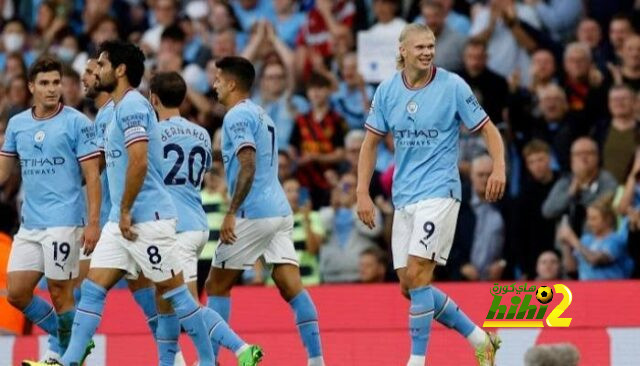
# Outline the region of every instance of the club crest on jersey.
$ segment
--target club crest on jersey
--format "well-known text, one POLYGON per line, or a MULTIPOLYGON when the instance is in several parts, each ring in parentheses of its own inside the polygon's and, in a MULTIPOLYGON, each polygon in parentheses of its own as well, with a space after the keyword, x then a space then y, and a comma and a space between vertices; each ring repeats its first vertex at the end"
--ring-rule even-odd
POLYGON ((44 141, 45 137, 45 132, 41 130, 37 132, 36 132, 34 136, 34 141, 37 143, 41 143, 44 141))
POLYGON ((416 102, 415 101, 411 101, 407 104, 406 108, 407 112, 411 114, 415 114, 417 112, 418 108, 418 106, 416 102))

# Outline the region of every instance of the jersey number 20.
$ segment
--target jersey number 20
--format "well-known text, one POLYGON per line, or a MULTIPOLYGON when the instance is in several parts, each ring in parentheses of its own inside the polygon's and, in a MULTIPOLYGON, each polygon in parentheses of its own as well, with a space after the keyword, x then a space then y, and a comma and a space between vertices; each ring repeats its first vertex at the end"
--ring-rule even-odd
MULTIPOLYGON (((195 146, 190 152, 188 156, 188 179, 191 184, 196 187, 200 187, 207 161, 207 153, 205 149, 200 146, 195 146), (196 156, 200 156, 200 169, 196 172, 194 172, 194 165, 196 160, 196 156)), ((187 179, 183 177, 176 177, 180 170, 185 159, 185 155, 183 149, 178 144, 169 144, 164 147, 164 160, 168 157, 170 152, 173 151, 178 155, 174 165, 165 178, 163 182, 167 185, 184 185, 187 179)))

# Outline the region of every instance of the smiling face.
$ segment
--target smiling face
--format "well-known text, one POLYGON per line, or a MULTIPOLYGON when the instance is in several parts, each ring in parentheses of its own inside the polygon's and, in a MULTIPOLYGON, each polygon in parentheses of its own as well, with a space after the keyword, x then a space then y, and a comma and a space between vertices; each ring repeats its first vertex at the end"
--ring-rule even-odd
POLYGON ((56 107, 60 101, 62 90, 61 74, 57 71, 49 71, 47 72, 42 72, 37 74, 33 82, 29 82, 29 89, 33 96, 35 105, 39 105, 43 107, 43 109, 52 109, 56 107))
POLYGON ((404 60, 405 67, 410 70, 423 71, 427 71, 432 67, 432 63, 435 56, 435 37, 432 32, 415 30, 410 32, 407 35, 405 39, 400 46, 400 53, 404 60))

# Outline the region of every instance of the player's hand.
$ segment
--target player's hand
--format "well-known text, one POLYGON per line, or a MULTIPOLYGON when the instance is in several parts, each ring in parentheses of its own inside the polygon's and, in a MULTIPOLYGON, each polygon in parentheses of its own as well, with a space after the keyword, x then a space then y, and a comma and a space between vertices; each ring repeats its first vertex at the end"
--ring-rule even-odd
POLYGON ((83 244, 83 252, 85 255, 89 255, 93 252, 98 241, 100 236, 100 231, 99 224, 90 224, 85 227, 82 240, 83 244))
POLYGON ((373 201, 368 193, 358 193, 357 198, 357 211, 359 219, 370 229, 373 229, 375 226, 375 207, 373 201))
POLYGON ((121 212, 120 217, 119 227, 123 237, 127 240, 131 241, 135 241, 137 239, 137 235, 132 229, 132 220, 130 212, 126 211, 127 212, 121 212))
POLYGON ((505 190, 506 182, 506 177, 505 173, 504 168, 499 168, 494 166, 491 174, 488 179, 486 188, 485 199, 489 202, 494 202, 502 198, 505 190))
POLYGON ((221 243, 230 245, 234 243, 237 238, 235 234, 235 214, 227 213, 224 218, 220 231, 220 237, 221 243))

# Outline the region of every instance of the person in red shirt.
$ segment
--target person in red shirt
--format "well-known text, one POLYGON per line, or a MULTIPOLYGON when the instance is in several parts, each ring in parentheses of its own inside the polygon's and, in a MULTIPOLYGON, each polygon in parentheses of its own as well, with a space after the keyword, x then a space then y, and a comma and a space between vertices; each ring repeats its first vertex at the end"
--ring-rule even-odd
POLYGON ((331 81, 322 75, 318 74, 312 74, 307 85, 307 96, 311 106, 310 113, 297 116, 290 142, 297 160, 298 166, 297 177, 302 186, 309 188, 314 208, 317 208, 328 205, 330 196, 330 185, 325 176, 328 171, 335 168, 338 164, 344 160, 344 138, 347 131, 346 122, 330 106, 329 98, 331 91, 331 81))

